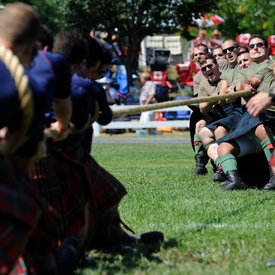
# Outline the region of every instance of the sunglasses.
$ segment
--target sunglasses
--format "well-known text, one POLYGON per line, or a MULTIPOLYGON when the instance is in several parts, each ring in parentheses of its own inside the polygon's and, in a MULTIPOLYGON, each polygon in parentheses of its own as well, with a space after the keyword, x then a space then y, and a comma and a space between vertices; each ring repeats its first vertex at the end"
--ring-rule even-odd
POLYGON ((229 51, 231 52, 237 47, 234 46, 232 46, 226 49, 224 49, 222 50, 223 54, 226 54, 228 50, 229 51))
POLYGON ((203 67, 201 67, 201 71, 204 72, 205 72, 207 68, 210 69, 213 67, 213 64, 209 64, 203 67))
POLYGON ((250 49, 254 49, 255 45, 257 47, 264 47, 264 43, 262 42, 257 42, 259 43, 251 44, 249 46, 250 49))

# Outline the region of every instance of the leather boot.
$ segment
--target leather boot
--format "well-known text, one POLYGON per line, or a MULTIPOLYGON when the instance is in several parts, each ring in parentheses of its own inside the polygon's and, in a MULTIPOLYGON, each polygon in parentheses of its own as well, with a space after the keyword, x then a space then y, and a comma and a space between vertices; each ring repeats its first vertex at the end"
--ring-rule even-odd
POLYGON ((264 186, 262 190, 266 191, 275 190, 275 176, 272 171, 271 167, 269 167, 270 173, 270 179, 268 183, 264 186))
POLYGON ((242 190, 247 189, 248 186, 243 182, 242 181, 237 170, 231 170, 233 171, 228 171, 226 174, 226 176, 228 180, 228 184, 224 184, 223 190, 242 190))
POLYGON ((196 154, 195 156, 196 166, 195 170, 191 173, 194 175, 203 175, 207 174, 208 171, 207 170, 205 166, 206 166, 208 159, 208 157, 203 155, 196 154))
POLYGON ((226 175, 222 172, 224 171, 217 170, 213 175, 212 179, 213 179, 214 182, 217 182, 222 183, 226 181, 227 181, 226 175))

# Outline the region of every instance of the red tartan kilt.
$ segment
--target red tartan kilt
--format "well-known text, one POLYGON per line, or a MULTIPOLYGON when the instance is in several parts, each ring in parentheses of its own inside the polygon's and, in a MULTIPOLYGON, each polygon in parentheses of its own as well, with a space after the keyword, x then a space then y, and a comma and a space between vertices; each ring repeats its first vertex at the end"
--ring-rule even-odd
POLYGON ((54 160, 53 155, 49 154, 45 155, 37 162, 29 175, 31 182, 35 185, 38 192, 40 198, 44 199, 47 203, 53 207, 58 214, 59 218, 57 230, 56 234, 56 238, 57 242, 66 238, 68 234, 67 231, 67 224, 64 204, 63 201, 63 194, 56 174, 54 160))
POLYGON ((86 180, 89 184, 89 189, 94 199, 93 205, 95 209, 96 216, 100 215, 118 203, 127 192, 125 188, 120 181, 107 171, 99 165, 91 155, 85 152, 80 144, 62 149, 64 153, 65 152, 69 158, 74 160, 82 164, 84 169, 84 173, 86 180))
POLYGON ((1 159, 0 180, 0 256, 0 274, 4 274, 12 269, 15 274, 19 274, 24 271, 25 267, 22 261, 18 261, 18 257, 25 254, 27 252, 30 258, 34 255, 48 255, 56 248, 53 237, 56 231, 57 221, 57 214, 46 202, 41 200, 37 192, 37 188, 32 183, 25 173, 21 169, 18 160, 14 157, 1 159))
POLYGON ((90 181, 90 185, 91 191, 95 195, 96 205, 96 215, 99 216, 115 205, 119 203, 123 196, 127 194, 127 192, 125 188, 120 181, 98 164, 94 158, 90 154, 85 153, 84 155, 85 165, 87 169, 87 176, 90 181))
POLYGON ((26 244, 34 230, 40 214, 37 204, 28 196, 19 191, 15 190, 6 186, 1 181, 0 190, 0 241, 0 274, 8 274, 14 267, 22 251, 24 252, 26 244))
POLYGON ((54 151, 54 164, 57 177, 61 190, 63 197, 63 202, 66 214, 66 217, 68 225, 68 231, 69 235, 74 235, 78 233, 84 226, 86 221, 85 218, 85 209, 88 202, 92 201, 91 195, 89 191, 89 186, 86 180, 85 175, 85 170, 82 164, 76 161, 71 159, 66 155, 62 153, 54 151))

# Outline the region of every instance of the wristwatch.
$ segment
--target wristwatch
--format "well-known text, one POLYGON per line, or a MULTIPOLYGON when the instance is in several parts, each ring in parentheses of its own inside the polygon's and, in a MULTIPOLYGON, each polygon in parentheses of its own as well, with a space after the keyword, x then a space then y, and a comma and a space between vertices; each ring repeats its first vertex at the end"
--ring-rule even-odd
POLYGON ((273 91, 273 89, 269 91, 269 97, 272 103, 275 103, 275 95, 273 91))

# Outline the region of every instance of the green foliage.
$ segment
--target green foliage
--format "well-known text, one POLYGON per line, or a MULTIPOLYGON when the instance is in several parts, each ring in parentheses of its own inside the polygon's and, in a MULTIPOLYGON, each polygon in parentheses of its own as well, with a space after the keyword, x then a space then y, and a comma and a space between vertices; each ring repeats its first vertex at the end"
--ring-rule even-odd
POLYGON ((237 34, 244 33, 255 33, 267 36, 271 34, 275 34, 275 28, 274 24, 275 16, 275 1, 263 0, 259 1, 249 0, 227 0, 219 2, 219 15, 225 19, 226 24, 221 24, 219 27, 225 37, 236 37, 237 34))
MULTIPOLYGON (((265 262, 275 257, 274 218, 274 192, 265 192, 257 190, 222 192, 219 186, 211 181, 210 174, 205 176, 190 176, 194 166, 193 152, 190 145, 124 144, 103 144, 93 143, 93 154, 99 163, 123 182, 129 192, 122 200, 120 207, 120 213, 123 220, 138 233, 155 230, 161 230, 165 235, 165 241, 159 250, 153 250, 149 247, 137 247, 133 254, 124 257, 91 252, 98 265, 95 270, 87 269, 78 272, 83 275, 102 274, 151 274, 155 275, 174 274, 218 275, 223 274, 232 274, 236 275, 247 274, 259 275, 266 274, 274 274, 274 267, 268 267, 265 262)), ((211 172, 211 164, 207 170, 211 172)))

